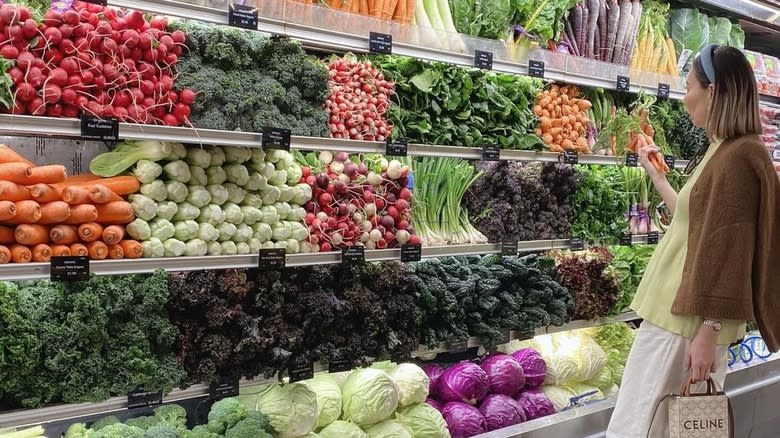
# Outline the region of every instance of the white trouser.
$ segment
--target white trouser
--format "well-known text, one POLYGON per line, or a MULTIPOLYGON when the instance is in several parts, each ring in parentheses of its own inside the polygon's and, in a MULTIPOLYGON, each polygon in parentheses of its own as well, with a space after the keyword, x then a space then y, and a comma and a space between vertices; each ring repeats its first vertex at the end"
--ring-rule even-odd
MULTIPOLYGON (((638 330, 628 358, 614 411, 605 438, 667 438, 669 434, 667 403, 661 403, 653 420, 654 411, 658 401, 668 394, 679 393, 683 384, 689 377, 689 371, 686 367, 686 356, 691 340, 644 321, 638 330)), ((718 345, 716 351, 716 371, 710 376, 721 390, 725 381, 727 366, 727 345, 718 345)), ((692 387, 692 393, 705 392, 707 385, 699 384, 692 387)))

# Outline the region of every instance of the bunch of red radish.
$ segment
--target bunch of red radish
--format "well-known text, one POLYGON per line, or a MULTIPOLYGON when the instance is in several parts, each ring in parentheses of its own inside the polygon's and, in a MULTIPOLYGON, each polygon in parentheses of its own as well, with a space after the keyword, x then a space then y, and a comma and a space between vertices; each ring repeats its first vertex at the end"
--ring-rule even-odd
POLYGON ((392 82, 386 80, 381 72, 368 61, 358 61, 352 56, 347 56, 343 58, 337 58, 329 64, 329 83, 330 95, 325 107, 329 117, 329 127, 333 138, 342 138, 355 140, 382 141, 391 136, 392 124, 384 117, 390 103, 389 99, 394 93, 394 86, 392 82))
POLYGON ((5 4, 0 7, 0 56, 16 62, 8 73, 13 80, 14 106, 6 111, 13 113, 57 117, 76 117, 83 113, 100 117, 114 117, 126 122, 175 126, 187 124, 195 94, 190 90, 174 91, 175 66, 184 46, 185 35, 182 31, 167 32, 167 18, 157 16, 148 21, 139 11, 122 11, 82 1, 74 1, 71 9, 63 11, 49 9, 40 25, 34 21, 29 10, 24 6, 5 4))
POLYGON ((381 172, 374 172, 365 162, 354 163, 345 152, 336 153, 322 152, 319 157, 324 166, 322 172, 314 175, 309 167, 303 167, 303 180, 312 187, 313 199, 304 205, 307 212, 305 219, 310 234, 308 243, 313 251, 328 251, 361 244, 368 249, 379 249, 399 246, 403 244, 419 244, 420 240, 411 226, 411 206, 412 192, 407 186, 409 168, 396 160, 389 161, 381 159, 381 172))

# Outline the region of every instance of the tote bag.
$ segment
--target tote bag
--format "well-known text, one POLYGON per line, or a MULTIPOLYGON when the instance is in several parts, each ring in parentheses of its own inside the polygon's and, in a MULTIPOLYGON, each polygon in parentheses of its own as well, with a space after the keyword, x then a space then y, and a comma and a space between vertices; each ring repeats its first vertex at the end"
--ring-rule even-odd
POLYGON ((669 396, 668 406, 670 438, 733 438, 733 420, 728 398, 722 391, 718 390, 714 382, 710 378, 707 382, 707 392, 699 394, 690 394, 691 383, 689 379, 683 386, 679 394, 669 396))

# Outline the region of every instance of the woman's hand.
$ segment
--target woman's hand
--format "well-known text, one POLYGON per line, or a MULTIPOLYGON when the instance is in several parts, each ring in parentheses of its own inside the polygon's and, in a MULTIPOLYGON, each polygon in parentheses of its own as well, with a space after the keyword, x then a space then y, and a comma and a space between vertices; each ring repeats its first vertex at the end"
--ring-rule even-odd
POLYGON ((702 325, 692 342, 687 353, 686 366, 689 370, 692 383, 696 383, 710 379, 710 373, 715 371, 715 364, 716 348, 718 333, 710 327, 702 325))
POLYGON ((661 181, 666 179, 666 175, 656 169, 654 165, 649 161, 648 155, 656 152, 660 152, 659 148, 653 144, 649 145, 643 145, 639 150, 639 160, 641 164, 648 174, 656 184, 661 181))

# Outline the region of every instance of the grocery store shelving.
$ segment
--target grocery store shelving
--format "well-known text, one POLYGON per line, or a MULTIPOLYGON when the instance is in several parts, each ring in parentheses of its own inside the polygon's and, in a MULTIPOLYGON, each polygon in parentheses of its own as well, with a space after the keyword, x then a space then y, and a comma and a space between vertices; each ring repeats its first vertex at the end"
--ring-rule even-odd
POLYGON ((729 16, 744 19, 749 21, 780 32, 780 7, 756 0, 685 0, 685 2, 708 9, 720 12, 724 12, 729 16))
MULTIPOLYGON (((211 145, 253 147, 262 147, 262 133, 230 131, 124 123, 119 123, 119 139, 136 140, 153 140, 177 142, 198 145, 211 145)), ((67 138, 80 138, 80 120, 71 118, 56 118, 0 114, 0 135, 67 138)), ((350 153, 385 153, 385 142, 295 136, 291 136, 291 149, 307 151, 342 151, 350 153)), ((414 156, 449 157, 477 160, 482 159, 482 148, 453 146, 408 144, 408 154, 414 156)), ((500 153, 500 160, 520 161, 561 162, 562 156, 557 153, 503 149, 500 153)), ((617 165, 621 162, 617 157, 597 155, 581 155, 577 158, 580 164, 617 165)), ((679 169, 684 168, 688 161, 678 160, 674 166, 679 169)))

